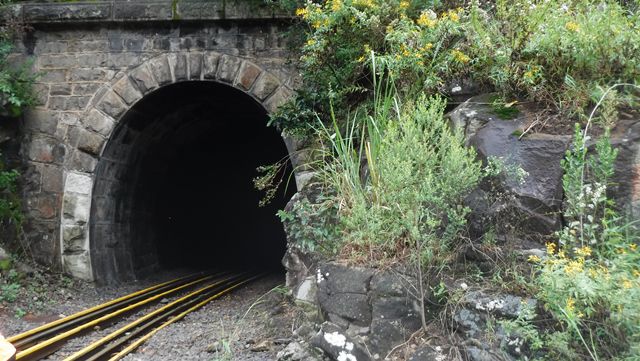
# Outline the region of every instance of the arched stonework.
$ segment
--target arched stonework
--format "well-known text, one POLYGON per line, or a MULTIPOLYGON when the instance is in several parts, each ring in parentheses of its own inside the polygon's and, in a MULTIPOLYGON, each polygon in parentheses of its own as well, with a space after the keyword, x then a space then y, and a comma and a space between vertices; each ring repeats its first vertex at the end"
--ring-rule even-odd
MULTIPOLYGON (((270 113, 292 96, 293 90, 286 86, 281 79, 252 62, 237 56, 212 52, 180 52, 161 55, 148 60, 135 67, 116 74, 111 82, 100 89, 93 98, 83 115, 82 127, 78 128, 73 138, 75 144, 68 144, 76 150, 67 157, 67 162, 74 162, 74 170, 65 169, 60 229, 60 241, 61 259, 63 270, 72 276, 88 280, 93 280, 90 251, 91 247, 90 225, 92 192, 94 184, 96 162, 93 156, 101 157, 105 146, 118 122, 130 108, 147 94, 163 86, 183 81, 214 81, 232 86, 251 96, 270 113)), ((295 142, 285 139, 290 155, 294 152, 295 142)))

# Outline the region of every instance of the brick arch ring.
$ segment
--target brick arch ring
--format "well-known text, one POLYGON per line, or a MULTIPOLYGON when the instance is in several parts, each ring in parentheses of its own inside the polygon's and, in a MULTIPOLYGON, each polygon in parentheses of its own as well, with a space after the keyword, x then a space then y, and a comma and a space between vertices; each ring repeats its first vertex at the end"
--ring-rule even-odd
MULTIPOLYGON (((290 98, 294 92, 279 77, 248 60, 236 56, 214 52, 185 52, 160 55, 143 62, 135 67, 117 73, 111 82, 102 86, 97 92, 83 114, 82 126, 77 130, 70 147, 73 149, 65 161, 64 184, 60 225, 60 252, 62 268, 65 273, 78 278, 88 280, 94 280, 91 264, 90 225, 92 194, 95 178, 95 168, 114 129, 124 114, 146 95, 164 86, 183 81, 213 81, 228 85, 240 90, 250 96, 270 113, 290 98)), ((290 155, 297 152, 295 141, 282 135, 290 155)))

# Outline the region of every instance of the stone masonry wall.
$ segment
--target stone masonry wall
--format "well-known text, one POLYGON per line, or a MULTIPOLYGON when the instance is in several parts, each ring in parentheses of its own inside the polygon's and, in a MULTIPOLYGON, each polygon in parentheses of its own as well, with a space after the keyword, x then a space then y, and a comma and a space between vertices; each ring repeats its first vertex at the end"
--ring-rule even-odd
POLYGON ((203 1, 180 1, 181 14, 166 1, 124 3, 116 1, 104 1, 90 4, 23 4, 11 8, 12 15, 21 18, 33 28, 19 43, 15 61, 32 61, 34 71, 40 74, 36 85, 37 105, 26 113, 22 129, 22 156, 24 160, 24 193, 27 214, 26 237, 36 260, 59 267, 78 277, 92 279, 89 255, 88 223, 90 214, 93 173, 105 144, 120 118, 132 105, 146 94, 166 84, 190 80, 216 81, 229 84, 249 94, 271 112, 291 95, 299 80, 289 61, 285 38, 287 22, 277 18, 268 10, 256 11, 254 6, 237 6, 215 11, 203 1), (207 18, 196 22, 186 20, 196 18, 207 18))

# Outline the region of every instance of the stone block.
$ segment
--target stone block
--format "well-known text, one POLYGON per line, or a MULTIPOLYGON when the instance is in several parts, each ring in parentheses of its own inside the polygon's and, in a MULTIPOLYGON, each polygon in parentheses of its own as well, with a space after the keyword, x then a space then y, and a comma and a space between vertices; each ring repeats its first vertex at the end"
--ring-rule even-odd
POLYGON ((94 171, 97 164, 97 159, 91 155, 78 150, 73 153, 71 157, 71 160, 69 164, 69 169, 75 171, 87 173, 91 173, 94 171))
POLYGON ((261 101, 265 100, 270 95, 280 86, 280 81, 273 75, 267 72, 263 72, 261 76, 257 80, 251 92, 253 95, 261 101))
POLYGON ((73 84, 72 94, 80 96, 83 95, 87 96, 88 95, 94 95, 97 91, 101 85, 101 83, 82 83, 78 84, 73 84))
POLYGON ((34 54, 39 55, 41 54, 58 53, 58 54, 67 52, 68 47, 67 42, 63 41, 40 41, 36 43, 34 50, 34 54))
POLYGON ((252 63, 245 61, 242 65, 240 71, 237 81, 237 85, 241 87, 241 88, 245 90, 249 90, 254 83, 261 72, 261 70, 259 67, 252 63))
POLYGON ((130 105, 142 98, 142 94, 137 88, 132 81, 128 76, 124 76, 118 81, 112 87, 115 92, 129 105, 130 105))
POLYGON ((60 135, 60 139, 65 132, 60 126, 78 125, 80 117, 80 113, 76 112, 57 112, 54 117, 56 120, 58 125, 58 129, 56 131, 56 136, 60 135))
POLYGON ((40 4, 26 4, 23 6, 24 18, 26 22, 32 21, 39 22, 50 22, 74 20, 95 20, 107 20, 111 15, 111 8, 110 4, 40 4))
POLYGON ((103 67, 108 66, 109 54, 105 53, 82 53, 77 55, 77 63, 78 67, 88 67, 86 68, 95 67, 103 67))
POLYGON ((217 53, 206 53, 203 58, 203 77, 206 79, 216 79, 216 75, 218 68, 218 64, 221 60, 220 61, 221 56, 217 53))
POLYGON ((49 94, 52 96, 60 96, 62 95, 67 96, 72 94, 72 88, 71 84, 66 83, 68 84, 54 84, 50 86, 50 90, 49 94))
MULTIPOLYGON (((67 43, 68 44, 66 52, 74 53, 78 53, 97 52, 104 51, 108 49, 109 44, 108 40, 101 39, 99 40, 94 39, 86 40, 82 39, 78 39, 67 43)), ((92 56, 96 54, 91 54, 92 56)))
POLYGON ((50 135, 54 135, 56 131, 58 122, 53 112, 48 111, 39 109, 28 109, 24 115, 24 123, 25 129, 45 133, 50 135))
POLYGON ((48 109, 53 110, 66 110, 66 105, 67 97, 63 96, 52 96, 54 97, 50 97, 47 105, 48 109))
POLYGON ((168 2, 156 4, 140 3, 116 2, 114 5, 114 19, 119 20, 134 20, 138 21, 143 20, 173 20, 172 6, 168 2))
POLYGON ((95 109, 92 109, 87 116, 83 118, 83 122, 85 126, 89 129, 102 135, 106 137, 110 135, 115 125, 115 121, 110 117, 106 115, 95 109))
POLYGON ((82 129, 80 131, 77 148, 87 153, 95 155, 99 155, 105 142, 105 138, 99 134, 82 129))
POLYGON ((88 195, 84 195, 73 193, 65 193, 62 207, 65 220, 81 225, 87 223, 89 218, 90 210, 90 198, 88 195))
POLYGON ((70 172, 67 174, 65 184, 65 192, 71 192, 83 194, 87 195, 91 193, 91 190, 93 186, 93 178, 89 175, 70 172))
POLYGON ((172 78, 167 56, 163 55, 155 58, 149 61, 149 68, 151 71, 158 84, 161 85, 167 84, 172 82, 172 78))
POLYGON ((71 68, 77 64, 77 60, 75 55, 61 54, 45 54, 38 57, 38 64, 41 69, 52 68, 71 68))
MULTIPOLYGON (((189 73, 189 79, 194 80, 199 80, 202 72, 203 62, 203 55, 200 53, 188 53, 189 73)), ((215 74, 215 69, 214 72, 215 74)))
POLYGON ((238 72, 242 60, 236 57, 227 55, 223 55, 220 59, 220 63, 218 67, 218 72, 217 76, 218 80, 229 83, 233 83, 238 72))
POLYGON ((62 168, 52 165, 46 165, 41 168, 42 180, 42 190, 46 192, 61 193, 63 192, 63 175, 62 168))
POLYGON ((124 102, 114 91, 110 90, 104 95, 97 105, 97 108, 101 110, 101 111, 115 119, 119 119, 120 116, 127 110, 127 106, 124 102))
POLYGON ((187 68, 187 58, 185 54, 172 54, 168 56, 169 62, 173 70, 175 81, 182 81, 188 79, 187 68))
POLYGON ((269 113, 274 112, 277 108, 287 102, 293 96, 293 92, 287 88, 281 86, 277 91, 262 104, 269 113))
POLYGON ((224 4, 221 2, 210 2, 182 1, 178 6, 180 18, 183 20, 208 19, 221 19, 224 15, 224 4))
POLYGON ((51 219, 56 218, 59 207, 59 194, 51 194, 41 193, 34 198, 28 198, 27 205, 31 211, 32 215, 39 219, 43 220, 47 220, 51 219))
POLYGON ((70 81, 75 82, 100 81, 104 81, 113 76, 111 72, 105 69, 93 68, 79 68, 75 69, 71 69, 70 75, 69 77, 70 81))
POLYGON ((145 39, 141 38, 129 38, 124 40, 124 48, 128 51, 136 52, 140 52, 143 51, 145 44, 145 39))
POLYGON ((64 145, 60 144, 56 139, 47 137, 40 137, 32 140, 28 147, 27 156, 29 160, 46 163, 55 163, 60 164, 64 157, 66 151, 64 145))
POLYGON ((62 258, 63 260, 63 268, 64 272, 74 277, 89 281, 93 281, 93 275, 91 270, 90 259, 88 252, 79 252, 81 253, 64 254, 62 258))
POLYGON ((107 61, 107 66, 111 68, 127 68, 132 66, 136 64, 140 64, 143 57, 138 53, 134 53, 127 52, 123 53, 109 53, 107 61))
POLYGON ((63 110, 70 111, 77 111, 86 109, 87 106, 91 98, 87 96, 69 96, 71 97, 67 97, 64 108, 63 110))
POLYGON ((49 90, 50 89, 48 84, 37 83, 33 85, 33 93, 35 98, 35 102, 34 105, 39 106, 45 106, 48 100, 49 90))
POLYGON ((39 82, 44 83, 58 83, 66 81, 68 71, 63 69, 52 69, 50 70, 43 70, 38 80, 39 82))
POLYGON ((153 77, 151 73, 145 65, 142 65, 132 71, 130 75, 131 78, 141 92, 145 94, 157 88, 158 84, 153 77))
POLYGON ((71 253, 85 250, 86 236, 86 225, 64 225, 62 231, 63 249, 63 253, 71 253))

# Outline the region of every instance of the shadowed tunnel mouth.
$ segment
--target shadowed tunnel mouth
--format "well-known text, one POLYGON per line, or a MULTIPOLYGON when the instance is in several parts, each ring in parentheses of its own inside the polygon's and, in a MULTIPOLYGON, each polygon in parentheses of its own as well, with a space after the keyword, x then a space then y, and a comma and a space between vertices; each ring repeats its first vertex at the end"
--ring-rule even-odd
MULTIPOLYGON (((255 268, 278 270, 286 247, 285 234, 275 212, 282 209, 295 190, 291 181, 286 191, 282 188, 267 207, 257 206, 263 194, 253 188, 253 180, 258 174, 255 168, 282 160, 288 155, 285 144, 276 130, 266 126, 267 115, 263 107, 247 95, 229 86, 211 82, 185 82, 164 87, 145 97, 127 112, 112 135, 97 166, 92 205, 91 228, 91 253, 94 276, 98 282, 122 281, 145 276, 160 269, 175 268, 208 269, 236 269, 255 268)), ((285 184, 290 175, 282 172, 285 184)))

